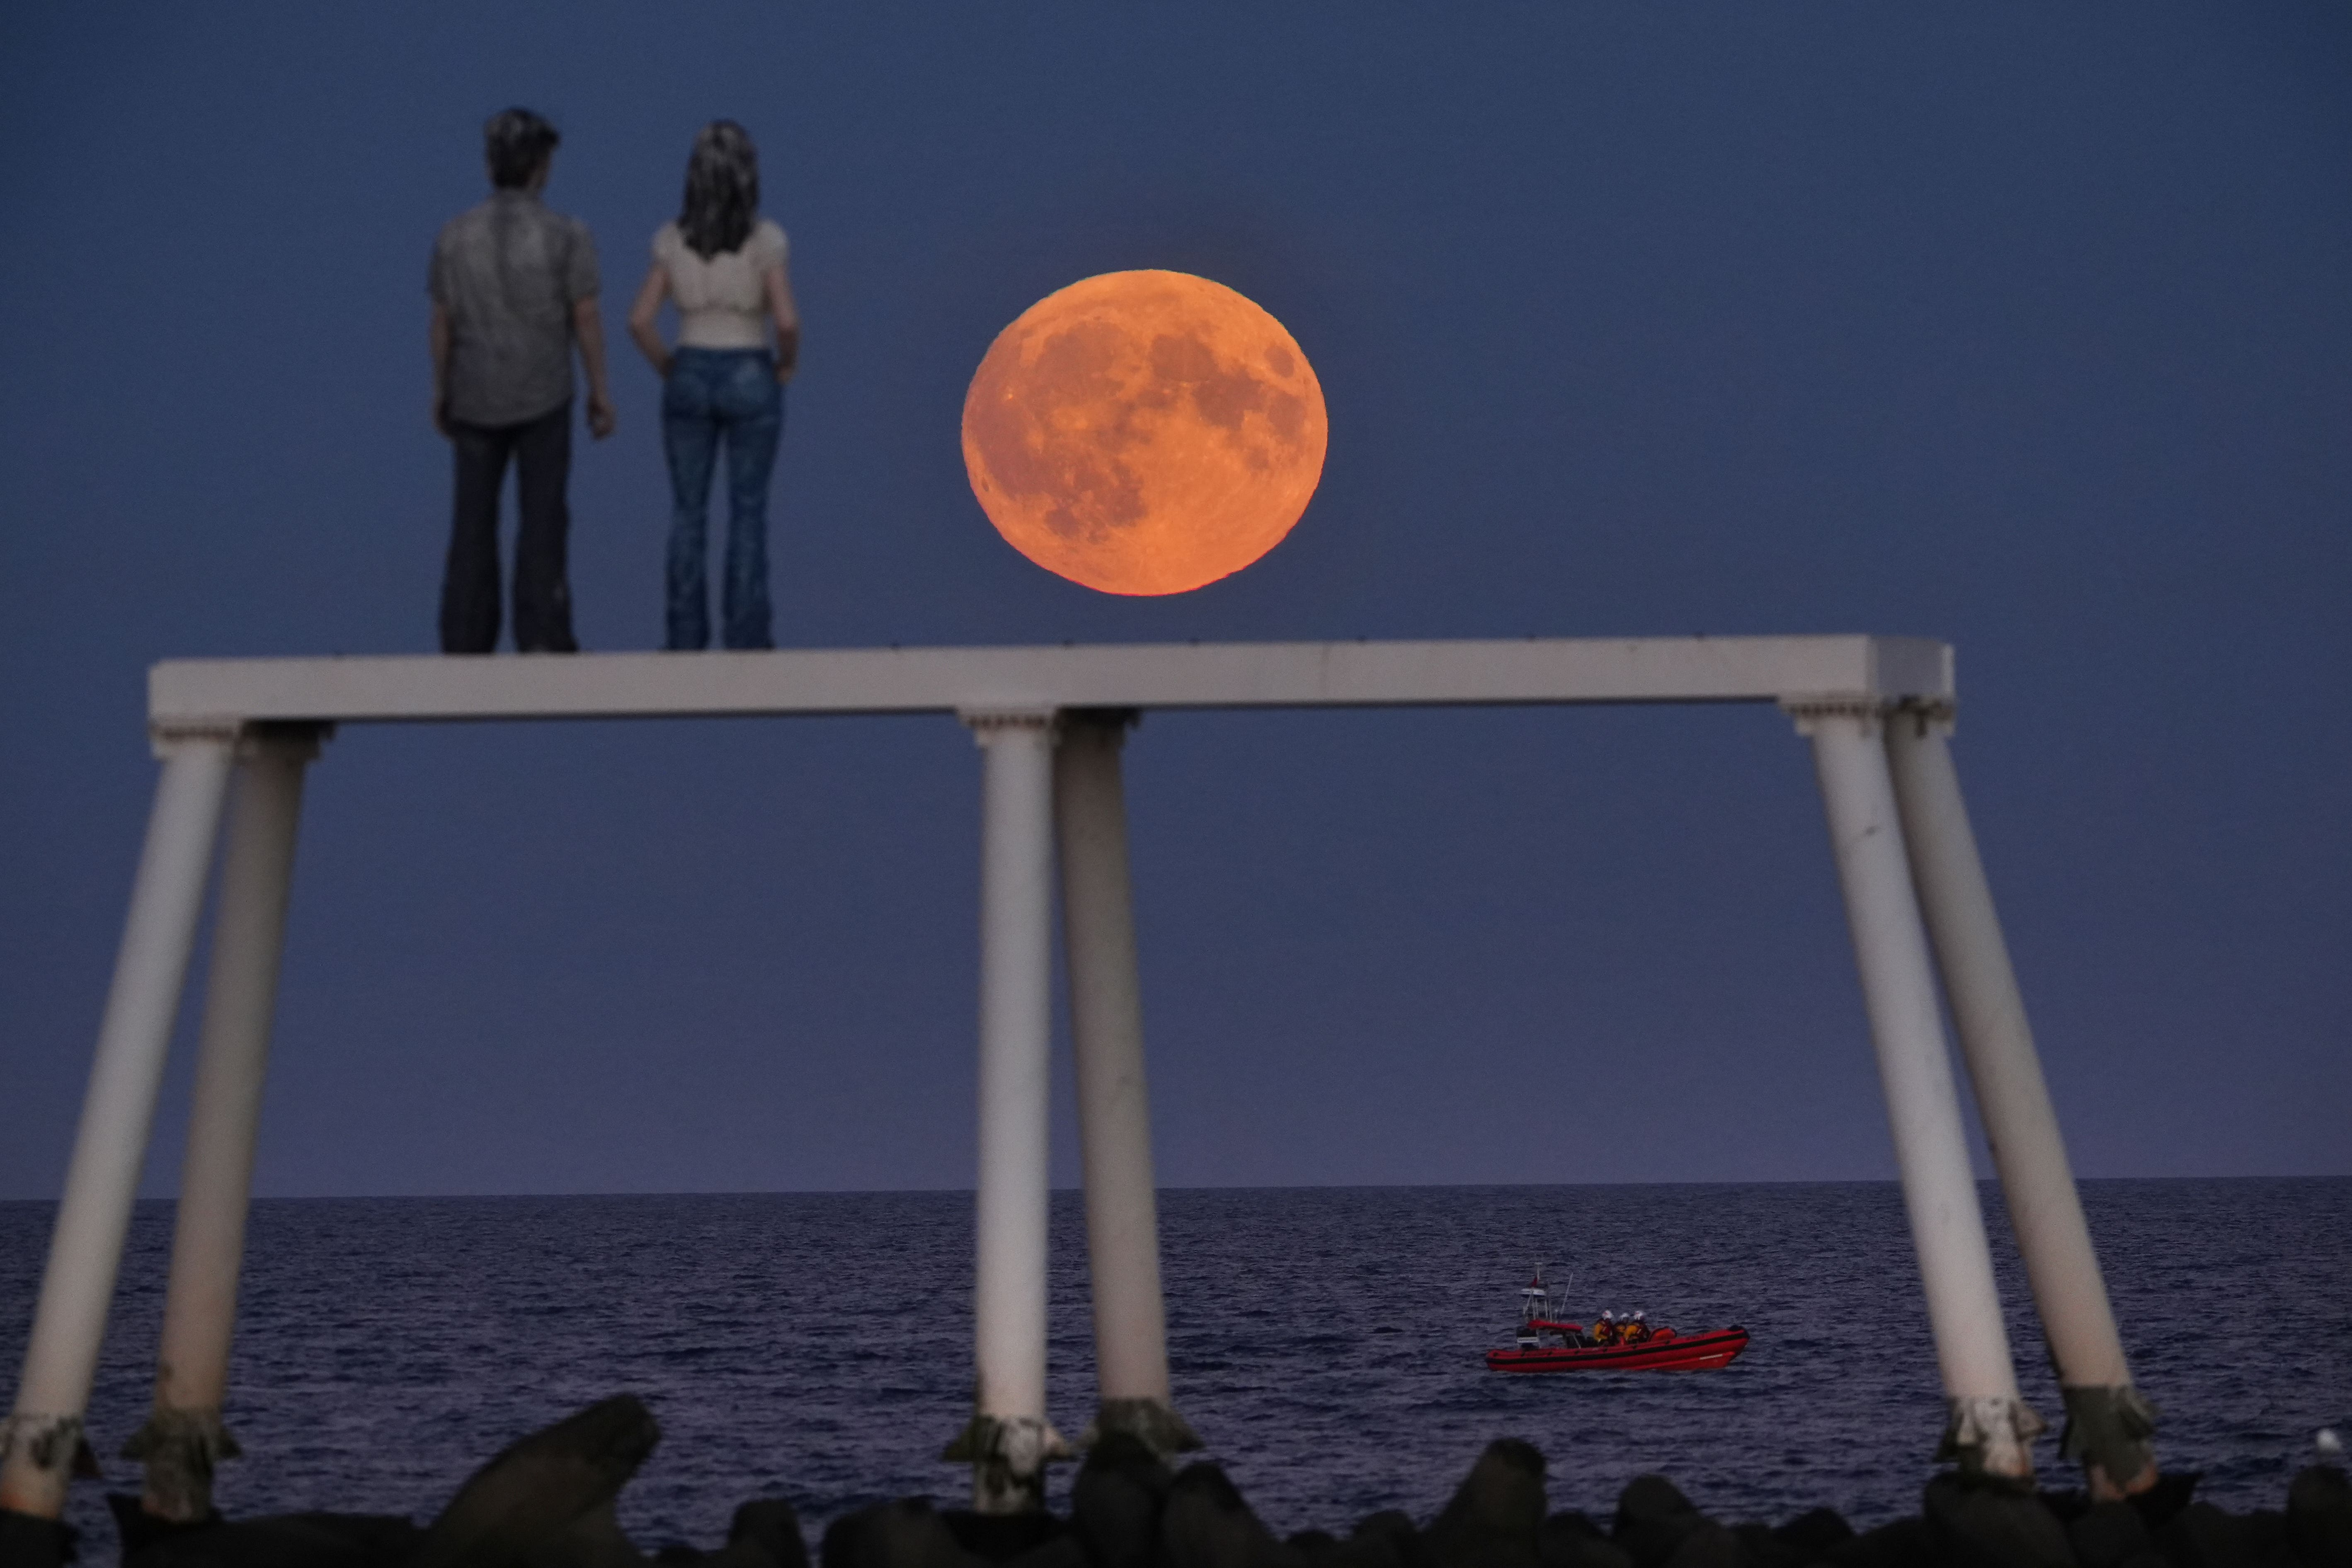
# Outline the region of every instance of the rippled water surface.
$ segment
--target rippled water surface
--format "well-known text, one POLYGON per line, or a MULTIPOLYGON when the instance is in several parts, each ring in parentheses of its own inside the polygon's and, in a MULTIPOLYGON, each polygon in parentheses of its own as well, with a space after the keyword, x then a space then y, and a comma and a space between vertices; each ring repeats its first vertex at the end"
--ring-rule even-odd
MULTIPOLYGON (((1604 1509, 1631 1475, 1662 1469, 1718 1517, 1779 1520, 1826 1500, 1864 1523, 1914 1510, 1941 1420, 1935 1367, 1897 1188, 1863 1184, 1175 1191, 1162 1195, 1165 1266, 1177 1403, 1275 1528, 1338 1527, 1380 1507, 1432 1512, 1486 1439, 1524 1436, 1550 1458, 1553 1505, 1604 1509), (1744 1359, 1720 1373, 1511 1377, 1485 1373, 1478 1353, 1506 1337, 1527 1270, 1543 1260, 1578 1313, 1633 1307, 1685 1329, 1744 1323, 1755 1337, 1744 1359)), ((225 1467, 219 1496, 232 1515, 323 1507, 429 1516, 471 1468, 515 1435, 618 1389, 645 1396, 664 1425, 663 1444, 622 1497, 622 1520, 642 1543, 717 1541, 735 1503, 758 1492, 788 1496, 813 1523, 872 1497, 958 1493, 960 1473, 935 1457, 969 1414, 970 1195, 966 1194, 272 1201, 255 1206, 229 1414, 247 1457, 225 1467)), ((2352 1424, 2352 1179, 2088 1183, 2084 1195, 2139 1384, 2163 1405, 2166 1467, 2205 1471, 2204 1495, 2229 1507, 2276 1506, 2316 1426, 2352 1424)), ((160 1310, 171 1207, 139 1208, 90 1415, 112 1485, 133 1485, 133 1467, 111 1457, 144 1414, 160 1310)), ((1091 1411, 1092 1363, 1077 1197, 1055 1194, 1053 1417, 1074 1436, 1091 1411)), ((21 1353, 54 1207, 0 1203, 0 1357, 21 1353)), ((2005 1230, 1995 1239, 2011 1339, 2030 1401, 2054 1421, 2059 1402, 2005 1230)), ((71 1515, 97 1556, 112 1556, 99 1488, 78 1487, 71 1515)))

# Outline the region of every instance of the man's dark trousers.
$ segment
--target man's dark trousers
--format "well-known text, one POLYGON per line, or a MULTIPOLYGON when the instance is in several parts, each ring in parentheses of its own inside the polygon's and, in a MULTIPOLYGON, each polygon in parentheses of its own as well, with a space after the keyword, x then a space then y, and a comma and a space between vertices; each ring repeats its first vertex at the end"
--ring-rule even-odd
POLYGON ((498 511, 499 491, 509 454, 516 466, 519 517, 513 584, 513 636, 518 651, 576 652, 568 587, 568 481, 572 405, 569 401, 550 413, 522 424, 490 427, 451 423, 455 464, 453 526, 446 569, 439 624, 443 652, 454 654, 490 653, 497 644, 500 619, 498 511))

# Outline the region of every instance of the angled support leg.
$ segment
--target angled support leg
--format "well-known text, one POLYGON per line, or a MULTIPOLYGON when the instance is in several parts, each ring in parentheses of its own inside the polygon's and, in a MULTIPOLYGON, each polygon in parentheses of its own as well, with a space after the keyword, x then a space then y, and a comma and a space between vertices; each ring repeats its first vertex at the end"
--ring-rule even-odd
POLYGON ((1897 1161, 1950 1416, 1938 1458, 1956 1459, 1964 1469, 2023 1479, 2032 1477, 2031 1442, 2043 1425, 2019 1396, 1918 906, 1907 865, 1878 710, 1871 700, 1785 702, 1801 732, 1811 737, 1893 1133, 1897 1161))
POLYGON ((0 1509, 48 1520, 61 1516, 94 1375, 173 1023, 199 919, 236 740, 235 727, 157 735, 156 751, 163 764, 95 1053, 91 1077, 62 1195, 14 1411, 0 1436, 0 1509))
POLYGON ((1097 1413, 1081 1445, 1112 1430, 1128 1431, 1164 1457, 1201 1447, 1200 1439, 1172 1407, 1156 1222, 1156 1199, 1120 756, 1132 710, 1066 712, 1055 758, 1055 805, 1062 877, 1065 945, 1071 1005, 1099 1392, 1097 1413))
POLYGON ((188 1139, 182 1177, 152 1414, 123 1452, 145 1463, 144 1510, 174 1522, 201 1521, 211 1513, 215 1462, 239 1452, 222 1418, 259 1112, 269 1047, 304 774, 320 747, 320 726, 289 726, 251 731, 240 746, 232 795, 188 1139))
POLYGON ((2068 1413, 2063 1454, 2084 1464, 2092 1494, 2113 1499, 2149 1488, 2158 1477, 2152 1443, 2157 1411, 2133 1386, 2119 1334, 1950 755, 1948 710, 1906 710, 1888 719, 1887 748, 1911 865, 1980 1112, 2068 1413))
POLYGON ((984 758, 982 837, 974 1416, 943 1457, 973 1464, 973 1510, 984 1513, 1018 1513, 1043 1509, 1045 1463, 1067 1455, 1066 1446, 1046 1419, 1051 981, 1055 714, 1050 710, 966 713, 984 758))

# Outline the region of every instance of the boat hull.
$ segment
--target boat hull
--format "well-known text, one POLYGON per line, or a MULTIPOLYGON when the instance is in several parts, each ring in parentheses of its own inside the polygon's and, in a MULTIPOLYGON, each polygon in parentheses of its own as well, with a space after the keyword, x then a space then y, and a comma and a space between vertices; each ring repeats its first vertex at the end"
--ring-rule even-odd
POLYGON ((1490 1371, 1517 1373, 1669 1371, 1700 1371, 1725 1366, 1746 1349, 1749 1336, 1743 1327, 1735 1326, 1725 1330, 1654 1339, 1633 1345, 1491 1350, 1485 1358, 1490 1371))

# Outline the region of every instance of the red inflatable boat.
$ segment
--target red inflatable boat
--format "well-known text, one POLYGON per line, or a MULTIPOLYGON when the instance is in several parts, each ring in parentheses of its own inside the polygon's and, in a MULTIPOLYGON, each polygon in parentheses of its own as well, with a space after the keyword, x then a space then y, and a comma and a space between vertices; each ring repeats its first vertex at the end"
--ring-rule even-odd
POLYGON ((1488 1350, 1485 1362, 1491 1371, 1522 1373, 1663 1370, 1695 1371, 1725 1366, 1746 1349, 1749 1335, 1741 1326, 1689 1334, 1637 1322, 1630 1330, 1603 1325, 1590 1332, 1583 1325, 1557 1319, 1539 1271, 1533 1284, 1522 1289, 1523 1318, 1513 1348, 1488 1350))

